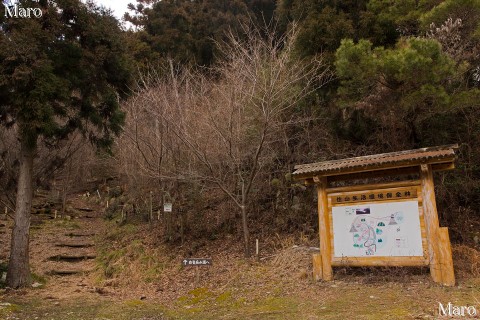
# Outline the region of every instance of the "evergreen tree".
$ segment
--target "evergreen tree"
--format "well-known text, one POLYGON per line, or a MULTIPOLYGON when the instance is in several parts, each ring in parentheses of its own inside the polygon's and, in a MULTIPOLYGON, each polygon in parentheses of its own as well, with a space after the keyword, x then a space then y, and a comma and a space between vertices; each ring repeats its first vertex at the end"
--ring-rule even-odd
POLYGON ((215 42, 225 40, 227 32, 232 31, 236 33, 251 19, 263 26, 263 18, 267 24, 272 19, 276 1, 270 0, 233 0, 229 1, 221 0, 166 0, 157 2, 149 0, 137 0, 137 4, 129 6, 133 13, 124 15, 127 20, 137 27, 138 32, 131 34, 134 54, 141 65, 172 59, 179 63, 186 64, 194 64, 202 66, 209 66, 215 61, 216 49, 215 42))
POLYGON ((367 0, 357 1, 309 0, 306 1, 292 0, 284 0, 279 2, 277 10, 278 18, 282 24, 287 24, 293 20, 299 22, 301 30, 297 44, 300 51, 304 56, 313 55, 324 52, 333 52, 339 47, 341 39, 348 38, 358 39, 362 37, 360 25, 362 16, 366 9, 367 0))
MULTIPOLYGON (((7 276, 7 285, 13 288, 25 286, 30 282, 29 257, 29 237, 30 215, 33 193, 33 164, 38 144, 42 142, 53 148, 59 140, 66 138, 75 130, 79 130, 94 143, 101 147, 109 147, 114 136, 121 131, 124 115, 119 108, 119 97, 127 93, 127 85, 130 74, 118 22, 108 11, 98 7, 92 2, 82 3, 78 0, 59 0, 53 1, 19 1, 18 6, 26 8, 39 8, 42 12, 41 17, 22 18, 2 17, 0 23, 0 124, 9 127, 15 126, 21 148, 20 170, 17 186, 15 221, 12 237, 7 276)), ((4 3, 0 9, 5 12, 4 3)))
POLYGON ((407 38, 399 40, 395 48, 386 49, 382 47, 372 48, 372 43, 366 40, 361 40, 356 44, 350 39, 343 40, 336 54, 336 70, 341 80, 338 95, 340 105, 347 108, 352 107, 355 111, 362 110, 381 127, 379 131, 385 131, 385 127, 389 127, 392 132, 404 130, 400 136, 410 142, 413 146, 418 147, 421 141, 418 131, 418 124, 424 117, 443 112, 450 106, 452 90, 458 82, 458 74, 456 73, 454 61, 442 52, 440 44, 436 40, 417 38, 407 38), (381 118, 390 113, 396 116, 385 123, 381 123, 381 118))

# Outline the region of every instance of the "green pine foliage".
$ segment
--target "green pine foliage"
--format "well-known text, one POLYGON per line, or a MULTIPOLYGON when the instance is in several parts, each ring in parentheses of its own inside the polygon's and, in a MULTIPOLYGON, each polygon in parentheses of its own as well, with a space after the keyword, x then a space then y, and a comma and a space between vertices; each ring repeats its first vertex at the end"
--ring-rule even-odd
POLYGON ((372 48, 371 42, 362 39, 357 45, 348 39, 344 40, 336 53, 336 68, 338 76, 342 79, 339 89, 339 96, 343 103, 359 101, 375 93, 375 90, 388 90, 389 94, 396 94, 398 98, 398 104, 406 108, 411 108, 422 104, 421 99, 428 99, 441 105, 448 103, 447 84, 449 85, 454 76, 455 68, 455 62, 443 53, 440 44, 435 40, 416 38, 407 38, 398 42, 395 48, 386 50, 382 47, 372 48))

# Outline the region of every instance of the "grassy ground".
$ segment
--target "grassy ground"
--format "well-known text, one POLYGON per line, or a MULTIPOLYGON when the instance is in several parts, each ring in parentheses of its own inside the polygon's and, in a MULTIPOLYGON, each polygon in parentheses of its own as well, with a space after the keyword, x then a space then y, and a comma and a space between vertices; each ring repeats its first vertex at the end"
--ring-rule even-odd
POLYGON ((310 290, 303 295, 291 295, 279 288, 273 293, 264 288, 255 289, 255 298, 249 299, 249 291, 242 292, 241 298, 227 290, 222 293, 202 287, 195 289, 168 305, 153 301, 132 299, 128 300, 120 300, 112 298, 70 300, 54 301, 31 297, 27 298, 16 295, 4 296, 0 309, 0 319, 146 319, 354 319, 438 319, 438 301, 446 305, 449 301, 455 305, 473 305, 479 307, 480 290, 477 284, 468 284, 453 288, 443 288, 426 283, 416 284, 412 283, 358 284, 338 282, 332 284, 312 284, 310 290))

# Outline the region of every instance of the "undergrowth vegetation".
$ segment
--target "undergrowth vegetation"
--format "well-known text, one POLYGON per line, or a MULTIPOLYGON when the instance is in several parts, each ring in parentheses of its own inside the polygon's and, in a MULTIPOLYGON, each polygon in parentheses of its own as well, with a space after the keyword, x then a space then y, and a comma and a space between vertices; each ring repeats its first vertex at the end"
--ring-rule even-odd
POLYGON ((129 286, 127 285, 135 283, 139 284, 155 282, 162 273, 164 268, 170 262, 168 258, 164 253, 164 245, 156 246, 145 243, 149 236, 145 234, 146 230, 141 227, 130 224, 126 224, 122 226, 116 226, 97 240, 98 246, 97 264, 98 274, 97 281, 114 280, 109 282, 129 286))

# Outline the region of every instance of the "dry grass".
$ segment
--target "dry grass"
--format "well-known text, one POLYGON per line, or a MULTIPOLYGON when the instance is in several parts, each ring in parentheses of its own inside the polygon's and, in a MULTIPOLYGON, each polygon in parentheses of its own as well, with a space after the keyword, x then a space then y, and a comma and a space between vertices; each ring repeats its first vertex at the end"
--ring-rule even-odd
POLYGON ((452 252, 455 270, 458 277, 462 278, 479 277, 480 275, 480 251, 474 248, 464 245, 452 245, 452 252))
POLYGON ((271 262, 271 269, 273 273, 280 277, 296 275, 301 278, 306 278, 310 276, 312 272, 312 253, 309 249, 309 247, 299 246, 295 247, 293 246, 289 248, 284 249, 277 253, 271 262))

